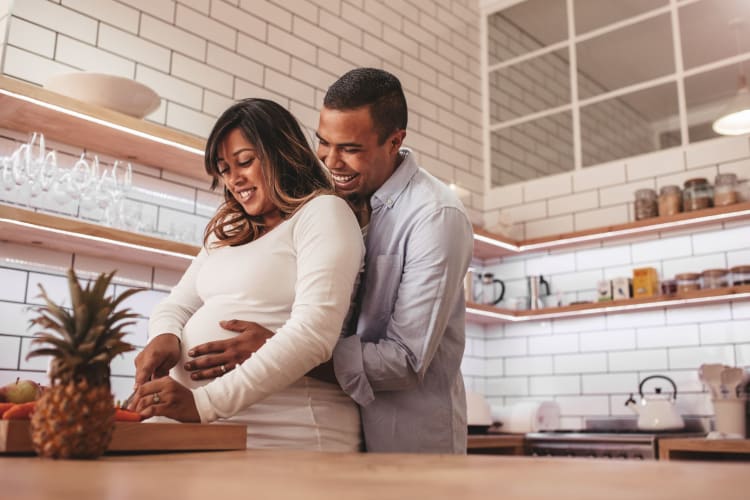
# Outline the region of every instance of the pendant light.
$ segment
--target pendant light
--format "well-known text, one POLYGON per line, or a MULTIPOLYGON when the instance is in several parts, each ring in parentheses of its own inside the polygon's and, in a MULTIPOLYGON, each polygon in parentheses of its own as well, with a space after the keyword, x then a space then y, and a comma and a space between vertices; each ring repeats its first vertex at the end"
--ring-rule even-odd
MULTIPOLYGON (((740 135, 750 133, 750 91, 744 71, 744 64, 741 60, 739 64, 738 89, 737 94, 725 105, 719 117, 713 122, 712 127, 717 134, 724 135, 740 135)), ((734 30, 736 35, 737 51, 740 54, 739 32, 743 24, 742 19, 735 19, 729 23, 734 30)))

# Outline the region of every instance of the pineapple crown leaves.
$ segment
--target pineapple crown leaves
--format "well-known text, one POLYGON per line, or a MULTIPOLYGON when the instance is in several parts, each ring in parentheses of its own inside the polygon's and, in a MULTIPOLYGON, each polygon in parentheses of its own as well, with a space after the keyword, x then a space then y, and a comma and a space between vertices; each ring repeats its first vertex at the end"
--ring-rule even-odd
POLYGON ((70 311, 54 303, 48 296, 43 286, 39 285, 45 305, 34 309, 38 316, 30 320, 30 326, 41 326, 44 330, 35 334, 32 343, 47 346, 33 350, 27 355, 27 359, 38 356, 53 356, 54 360, 52 378, 62 378, 67 371, 71 375, 84 371, 89 366, 96 364, 109 364, 114 357, 122 353, 134 350, 132 345, 122 340, 126 334, 125 329, 136 322, 127 320, 140 317, 127 308, 117 310, 124 300, 143 290, 139 288, 126 290, 116 298, 104 296, 115 273, 102 274, 82 288, 72 267, 67 273, 72 306, 70 311))

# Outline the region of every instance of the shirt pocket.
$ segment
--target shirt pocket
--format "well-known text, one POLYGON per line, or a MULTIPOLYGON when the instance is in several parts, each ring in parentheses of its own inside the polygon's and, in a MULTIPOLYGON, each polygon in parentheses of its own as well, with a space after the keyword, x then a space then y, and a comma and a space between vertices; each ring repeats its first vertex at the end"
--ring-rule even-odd
POLYGON ((360 315, 360 327, 382 329, 389 320, 398 295, 398 288, 401 281, 402 259, 400 255, 381 255, 370 261, 371 269, 365 269, 366 278, 364 284, 362 307, 360 315), (366 325, 362 323, 363 319, 366 325))

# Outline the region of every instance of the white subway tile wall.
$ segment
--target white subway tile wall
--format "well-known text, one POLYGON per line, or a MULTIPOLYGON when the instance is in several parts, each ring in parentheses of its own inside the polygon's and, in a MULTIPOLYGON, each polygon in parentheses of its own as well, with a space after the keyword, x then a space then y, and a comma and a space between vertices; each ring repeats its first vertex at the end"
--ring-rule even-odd
MULTIPOLYGON (((41 85, 53 74, 77 70, 103 71, 134 78, 156 89, 164 104, 147 119, 205 137, 216 117, 230 100, 250 96, 269 97, 307 116, 301 122, 312 130, 317 124, 316 111, 326 88, 341 74, 354 66, 371 65, 388 68, 403 79, 410 110, 410 130, 423 139, 405 142, 419 153, 427 139, 445 146, 439 153, 428 146, 421 157, 425 167, 447 182, 454 182, 472 193, 466 200, 473 220, 482 223, 482 149, 476 139, 481 136, 480 62, 478 25, 479 7, 475 2, 448 0, 443 7, 418 7, 401 0, 386 5, 375 2, 334 2, 299 0, 289 2, 209 0, 134 0, 91 2, 80 0, 64 1, 27 0, 11 3, 10 32, 2 73, 41 85), (422 117, 448 124, 438 135, 422 117), (391 16, 395 10, 404 18, 391 16)), ((0 11, 0 24, 6 15, 0 11)))
MULTIPOLYGON (((505 405, 524 399, 546 399, 558 401, 562 410, 562 424, 571 428, 583 427, 587 417, 633 415, 623 405, 629 394, 637 391, 640 380, 652 374, 664 374, 674 379, 678 387, 678 409, 687 415, 708 416, 714 412, 696 373, 701 363, 714 362, 750 369, 750 301, 575 318, 506 324, 485 327, 487 395, 492 404, 505 405)), ((510 307, 516 297, 528 295, 525 276, 541 273, 550 284, 553 299, 561 294, 566 301, 575 300, 595 289, 598 279, 632 275, 633 268, 655 266, 661 279, 672 278, 675 273, 727 267, 732 256, 731 265, 750 265, 750 222, 711 225, 706 229, 668 233, 525 256, 508 257, 488 263, 475 262, 476 272, 491 272, 506 283, 506 295, 503 305, 510 307)), ((533 207, 541 201, 535 199, 527 204, 533 207)))

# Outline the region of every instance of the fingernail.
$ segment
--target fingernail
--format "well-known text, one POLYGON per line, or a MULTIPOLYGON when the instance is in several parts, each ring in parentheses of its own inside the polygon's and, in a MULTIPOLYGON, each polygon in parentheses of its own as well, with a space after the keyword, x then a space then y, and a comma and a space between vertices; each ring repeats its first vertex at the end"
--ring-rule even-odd
POLYGON ((198 375, 197 373, 193 373, 192 375, 191 373, 191 379, 197 380, 198 379, 198 375))
POLYGON ((187 370, 192 370, 193 368, 192 364, 188 363, 187 362, 184 366, 184 369, 187 370))
POLYGON ((195 356, 195 351, 193 350, 191 350, 187 353, 191 356, 195 356))

